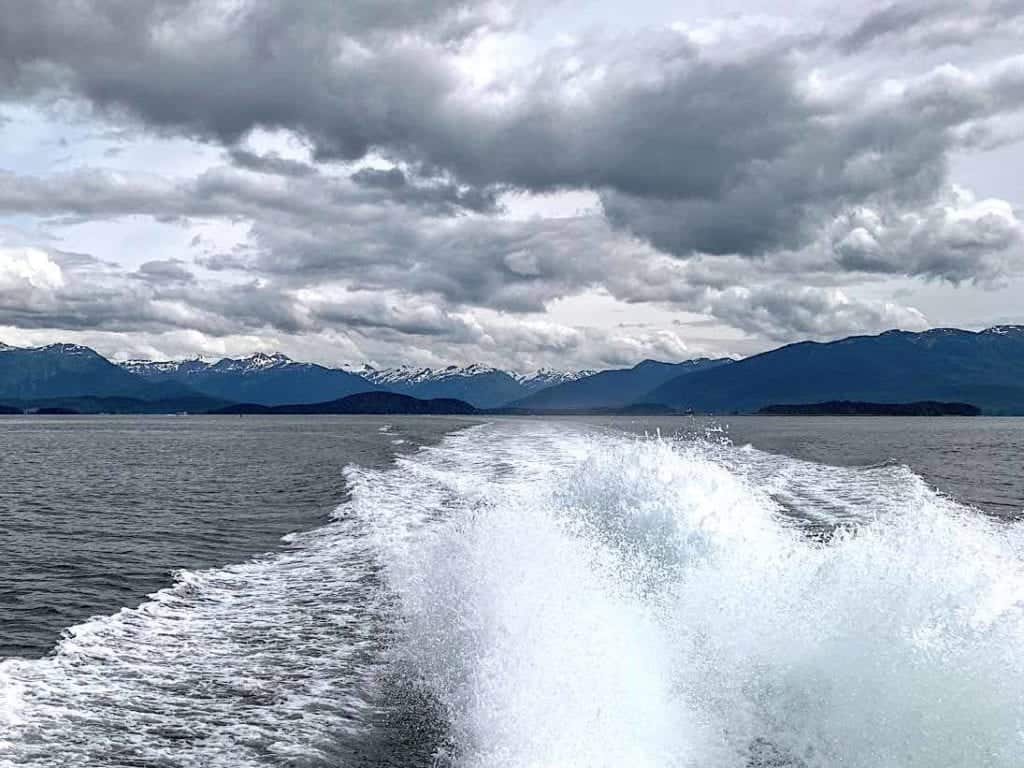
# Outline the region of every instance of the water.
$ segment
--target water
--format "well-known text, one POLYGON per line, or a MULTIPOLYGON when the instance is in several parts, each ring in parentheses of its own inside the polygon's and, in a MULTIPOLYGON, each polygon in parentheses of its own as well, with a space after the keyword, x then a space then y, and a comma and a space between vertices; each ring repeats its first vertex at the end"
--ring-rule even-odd
POLYGON ((385 418, 315 419, 285 418, 83 417, 9 417, 0 419, 0 517, 3 538, 0 547, 0 656, 41 655, 50 650, 63 629, 94 615, 114 612, 169 584, 175 569, 199 569, 235 562, 278 548, 282 535, 323 525, 347 493, 342 470, 351 463, 374 467, 388 466, 394 456, 438 440, 459 421, 410 419, 389 427, 385 418))
MULTIPOLYGON (((399 452, 386 432, 363 436, 383 451, 351 458, 331 520, 290 537, 283 547, 228 565, 188 572, 145 603, 79 624, 44 658, 0 662, 0 766, 338 766, 342 765, 819 767, 1018 766, 1024 746, 1024 529, 1004 510, 1024 507, 1017 490, 1024 423, 979 420, 905 425, 887 438, 884 420, 775 420, 731 425, 735 446, 697 421, 661 422, 663 436, 680 430, 683 440, 640 438, 648 423, 509 420, 471 427, 399 452), (969 469, 946 470, 943 489, 898 459, 914 428, 926 441, 956 441, 963 465, 1014 467, 996 496, 996 515, 963 500, 982 484, 969 469), (796 443, 804 447, 785 454, 768 451, 796 443)), ((299 474, 294 486, 318 485, 335 467, 319 448, 320 464, 282 458, 321 429, 344 435, 348 420, 297 420, 240 453, 262 468, 249 481, 275 483, 285 468, 299 474)), ((246 535, 240 512, 220 535, 246 535)), ((112 573, 122 554, 109 553, 112 573)))
POLYGON ((860 467, 895 462, 909 466, 933 486, 959 500, 1000 518, 1016 518, 1024 514, 1024 421, 1016 418, 918 418, 772 417, 745 416, 716 419, 612 419, 610 424, 636 432, 662 430, 666 435, 680 433, 691 435, 722 429, 736 445, 750 444, 764 451, 791 456, 820 464, 860 467))

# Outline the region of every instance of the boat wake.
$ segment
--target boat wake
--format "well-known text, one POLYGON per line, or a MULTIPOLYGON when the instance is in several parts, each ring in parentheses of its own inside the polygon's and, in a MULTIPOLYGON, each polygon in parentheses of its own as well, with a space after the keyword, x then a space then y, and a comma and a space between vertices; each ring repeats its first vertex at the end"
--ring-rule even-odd
POLYGON ((72 628, 50 658, 0 663, 0 764, 14 766, 301 766, 332 765, 816 767, 1018 766, 1024 747, 1024 528, 994 522, 934 492, 904 466, 886 465, 857 470, 809 464, 715 441, 639 439, 589 428, 518 421, 469 428, 384 470, 349 469, 350 498, 326 527, 292 537, 289 549, 244 564, 182 576, 145 605, 72 628))

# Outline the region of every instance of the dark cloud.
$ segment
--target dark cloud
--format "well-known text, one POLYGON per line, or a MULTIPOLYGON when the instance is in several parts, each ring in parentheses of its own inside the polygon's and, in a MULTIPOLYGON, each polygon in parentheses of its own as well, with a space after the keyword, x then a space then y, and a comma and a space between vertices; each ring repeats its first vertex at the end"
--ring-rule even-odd
POLYGON ((869 14, 853 29, 839 38, 838 45, 847 54, 856 53, 868 48, 886 43, 934 48, 957 45, 972 45, 980 40, 1024 31, 1021 26, 1024 4, 1021 0, 1001 0, 964 3, 945 0, 929 0, 929 2, 906 2, 889 5, 869 14))
POLYGON ((440 214, 457 212, 463 210, 493 213, 499 211, 498 190, 494 188, 480 188, 461 186, 447 179, 413 179, 399 167, 392 167, 387 169, 363 168, 352 174, 350 179, 361 187, 385 190, 392 200, 401 203, 425 206, 434 209, 440 214))
POLYGON ((0 170, 0 212, 48 216, 75 216, 100 219, 131 215, 148 215, 161 220, 192 217, 201 218, 306 220, 312 225, 336 221, 339 217, 368 222, 397 205, 434 216, 449 216, 466 211, 493 211, 497 203, 492 195, 463 190, 449 184, 406 184, 400 193, 380 184, 366 184, 364 178, 331 177, 318 174, 253 174, 230 167, 215 167, 192 179, 173 180, 145 173, 128 173, 95 168, 80 168, 71 172, 47 176, 24 176, 0 170))
POLYGON ((238 147, 234 147, 229 150, 228 155, 233 164, 243 169, 260 173, 299 177, 317 173, 317 169, 313 166, 302 162, 282 157, 275 153, 259 154, 238 147))
POLYGON ((198 0, 51 0, 29 4, 6 0, 0 6, 0 72, 13 92, 71 89, 105 109, 126 110, 149 123, 234 144, 255 125, 296 127, 315 140, 320 150, 347 157, 359 157, 375 144, 405 138, 412 110, 429 105, 448 90, 450 77, 434 49, 457 44, 478 29, 497 21, 486 2, 476 6, 456 0, 340 3, 324 0, 295 3, 252 0, 230 6, 198 0))
MULTIPOLYGON (((681 257, 697 252, 757 255, 809 245, 826 223, 852 205, 930 204, 945 183, 948 154, 958 145, 954 129, 1021 106, 1024 96, 1024 76, 1019 67, 978 79, 940 74, 910 82, 897 100, 871 96, 869 82, 841 93, 814 94, 804 80, 805 59, 782 39, 728 56, 700 48, 682 33, 652 32, 616 39, 593 39, 554 48, 535 63, 482 89, 469 86, 456 61, 476 33, 514 18, 505 5, 490 2, 294 3, 248 0, 227 13, 220 5, 189 0, 47 3, 7 8, 0 23, 0 67, 18 88, 70 90, 101 107, 128 111, 155 126, 214 139, 233 146, 254 128, 285 128, 309 142, 317 158, 362 158, 371 150, 429 171, 423 181, 400 170, 361 170, 352 180, 402 202, 436 206, 439 213, 494 210, 496 190, 599 190, 610 222, 681 257)), ((884 35, 920 28, 956 13, 955 7, 896 6, 866 19, 841 43, 851 52, 884 35)), ((233 148, 232 162, 251 171, 298 177, 311 171, 301 163, 233 148)), ((1008 14, 1016 3, 988 5, 989 15, 1008 14)))
MULTIPOLYGON (((228 5, 197 0, 0 0, 0 98, 18 100, 72 97, 90 103, 112 122, 201 139, 223 147, 228 165, 180 179, 85 168, 53 177, 0 172, 0 213, 36 216, 52 224, 140 215, 167 222, 224 220, 245 227, 237 247, 219 248, 203 238, 195 270, 175 261, 152 261, 125 275, 106 262, 67 264, 52 256, 63 282, 44 281, 49 268, 25 257, 6 273, 8 297, 0 321, 78 328, 194 329, 218 337, 270 329, 284 334, 322 333, 334 328, 391 339, 426 338, 434 345, 506 343, 528 360, 530 344, 550 355, 588 339, 562 327, 480 321, 481 313, 540 314, 556 300, 595 290, 628 302, 650 302, 710 315, 744 332, 775 339, 922 324, 920 313, 900 306, 856 300, 838 287, 855 275, 900 275, 963 282, 993 283, 1021 270, 1021 222, 1007 203, 959 198, 949 190, 950 156, 992 142, 993 123, 1024 108, 1024 67, 1019 60, 969 68, 944 65, 916 75, 896 71, 883 83, 858 71, 857 57, 884 44, 946 45, 1017 20, 1023 3, 897 5, 871 14, 852 29, 823 35, 813 50, 784 35, 739 46, 704 45, 685 33, 656 31, 562 43, 481 86, 467 76, 476 41, 525 17, 520 6, 492 0, 357 0, 353 2, 245 0, 228 5), (499 203, 504 192, 545 193, 592 190, 601 202, 600 214, 531 221, 508 221, 499 203), (254 129, 283 130, 309 147, 309 163, 255 150, 254 129), (841 59, 839 74, 812 73, 815 54, 841 59)), ((628 342, 604 340, 603 360, 631 351, 628 342)), ((644 341, 678 350, 677 339, 644 341)))
POLYGON ((192 272, 185 267, 183 261, 173 259, 171 260, 156 260, 143 263, 133 275, 139 279, 149 282, 170 284, 171 283, 189 283, 194 282, 195 278, 192 272))

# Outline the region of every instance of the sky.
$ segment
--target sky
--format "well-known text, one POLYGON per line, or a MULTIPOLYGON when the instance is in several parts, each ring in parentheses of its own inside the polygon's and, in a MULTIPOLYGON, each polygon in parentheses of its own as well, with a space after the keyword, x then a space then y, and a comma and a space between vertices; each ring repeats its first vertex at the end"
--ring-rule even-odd
POLYGON ((0 0, 0 341, 11 345, 81 342, 114 359, 241 356, 262 350, 332 365, 436 365, 481 363, 517 370, 621 367, 641 360, 754 354, 791 341, 946 326, 969 328, 1024 322, 1024 54, 1024 1, 879 3, 608 0, 38 0, 0 0))

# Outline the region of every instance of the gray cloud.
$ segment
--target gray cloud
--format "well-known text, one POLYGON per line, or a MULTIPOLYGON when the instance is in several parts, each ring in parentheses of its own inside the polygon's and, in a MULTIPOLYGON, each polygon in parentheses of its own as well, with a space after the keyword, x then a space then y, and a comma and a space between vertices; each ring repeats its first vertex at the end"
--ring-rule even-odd
POLYGON ((96 260, 73 259, 63 268, 43 250, 0 250, 0 325, 15 325, 31 338, 34 330, 61 328, 62 336, 97 345, 103 351, 151 355, 201 351, 248 352, 254 347, 302 350, 312 344, 316 357, 340 364, 351 356, 380 363, 415 362, 433 365, 466 358, 525 370, 575 359, 586 365, 618 365, 648 356, 679 358, 690 350, 676 334, 659 331, 623 332, 573 327, 541 320, 521 320, 487 312, 451 311, 420 297, 396 291, 354 291, 339 285, 295 290, 263 283, 191 284, 137 279, 137 273, 121 272, 96 260), (324 353, 327 346, 340 351, 324 353))
POLYGON ((838 289, 824 289, 807 286, 770 285, 751 287, 735 286, 722 291, 708 290, 706 296, 707 310, 713 316, 750 333, 779 341, 788 341, 794 338, 832 338, 860 332, 869 333, 895 328, 922 330, 928 327, 927 319, 919 311, 890 302, 855 301, 838 289))
POLYGON ((992 0, 968 3, 951 2, 947 0, 930 0, 930 2, 907 2, 891 4, 869 14, 853 29, 838 39, 840 49, 849 54, 886 43, 934 48, 970 45, 982 39, 1023 33, 1024 2, 1017 0, 992 0))
MULTIPOLYGON (((686 35, 664 32, 559 47, 482 91, 467 86, 456 58, 478 30, 509 21, 510 14, 498 3, 351 4, 248 1, 226 16, 214 5, 184 0, 126 3, 36 3, 28 13, 8 9, 0 23, 1 64, 10 83, 72 90, 102 107, 128 110, 151 124, 234 144, 255 127, 288 128, 309 141, 318 157, 360 158, 372 150, 406 161, 445 181, 415 184, 402 170, 361 171, 353 181, 404 203, 436 204, 439 213, 494 210, 496 189, 598 189, 610 222, 680 257, 698 253, 758 255, 809 245, 826 223, 850 206, 929 204, 945 184, 948 155, 958 144, 954 129, 1020 107, 1024 100, 1024 72, 1018 65, 980 78, 943 73, 910 81, 898 98, 866 97, 868 82, 825 97, 808 92, 798 57, 782 39, 729 57, 697 47, 686 35)), ((851 52, 880 37, 946 19, 956 9, 896 6, 870 17, 843 39, 851 52)), ((301 164, 233 149, 233 162, 251 170, 292 176, 308 172, 301 164)), ((1010 5, 990 5, 990 15, 1006 14, 1010 5)))
POLYGON ((198 0, 46 0, 28 5, 0 0, 0 98, 23 100, 70 96, 87 101, 114 123, 134 124, 221 144, 229 164, 183 180, 89 168, 51 177, 0 172, 0 212, 40 217, 50 225, 142 215, 161 221, 225 220, 247 227, 238 247, 204 251, 193 270, 176 261, 150 261, 129 275, 102 265, 67 265, 64 285, 33 286, 22 302, 11 287, 0 319, 30 327, 193 329, 215 338, 270 330, 284 334, 347 332, 487 350, 491 338, 516 348, 519 359, 530 359, 530 347, 555 355, 574 333, 540 326, 480 325, 479 313, 540 314, 555 300, 596 289, 626 302, 647 302, 708 314, 747 333, 779 340, 922 324, 920 313, 905 307, 856 299, 837 287, 872 274, 991 284, 1021 270, 1021 225, 1011 206, 997 201, 949 203, 948 165, 952 154, 985 145, 996 123, 1024 107, 1024 67, 1019 60, 893 76, 883 86, 859 73, 856 57, 883 44, 943 45, 1017 18, 1021 3, 900 5, 872 14, 851 30, 832 31, 818 50, 785 36, 721 49, 671 31, 587 38, 555 46, 482 87, 467 78, 467 57, 480 37, 523 19, 521 9, 497 2, 359 0, 355 2, 244 0, 231 9, 198 0), (542 193, 588 189, 600 196, 601 214, 513 222, 502 216, 501 195, 509 190, 542 193), (255 151, 247 141, 256 128, 285 129, 309 145, 313 163, 255 151), (841 56, 840 76, 809 76, 818 56, 841 56))
POLYGON ((143 263, 133 275, 146 282, 167 283, 190 283, 196 281, 193 273, 184 266, 184 262, 176 259, 172 260, 156 260, 143 263))
MULTIPOLYGON (((318 334, 341 330, 365 348, 389 343, 397 347, 428 344, 434 353, 477 350, 493 361, 504 347, 520 361, 555 360, 560 353, 595 364, 620 364, 631 351, 686 350, 682 340, 634 330, 587 331, 508 314, 495 318, 492 309, 500 306, 515 312, 540 312, 547 301, 595 287, 625 301, 654 302, 712 316, 749 333, 777 340, 800 335, 824 336, 892 326, 915 327, 923 321, 919 313, 894 305, 878 305, 849 298, 840 291, 806 286, 782 288, 743 263, 680 262, 612 232, 598 217, 554 221, 506 222, 499 233, 484 222, 458 222, 473 229, 454 238, 446 251, 440 236, 422 243, 407 262, 376 263, 360 270, 347 262, 319 279, 308 273, 298 277, 286 268, 267 279, 185 281, 188 272, 175 262, 151 262, 128 274, 99 260, 75 259, 60 266, 55 258, 37 257, 31 273, 41 275, 32 291, 24 291, 25 265, 10 271, 17 279, 0 310, 0 322, 27 327, 162 333, 186 328, 214 338, 251 334, 318 334), (572 258, 583 244, 589 259, 572 258)), ((404 251, 392 259, 411 256, 404 251)))
POLYGON ((321 148, 342 156, 358 157, 383 138, 399 139, 406 133, 409 109, 427 105, 447 91, 450 75, 431 53, 434 47, 456 44, 479 28, 500 21, 486 2, 475 6, 455 0, 339 3, 317 0, 299 4, 254 0, 230 8, 198 0, 92 0, 81 2, 49 1, 25 5, 14 0, 0 3, 0 70, 14 93, 43 89, 73 89, 104 109, 125 109, 152 124, 235 143, 255 125, 303 128, 321 148))
POLYGON ((433 208, 438 214, 455 213, 461 210, 481 212, 498 212, 497 188, 478 188, 461 186, 447 179, 413 179, 399 167, 392 167, 387 169, 363 168, 351 175, 351 180, 361 187, 383 190, 396 202, 433 208))
MULTIPOLYGON (((598 40, 552 51, 530 73, 520 73, 482 93, 467 90, 454 65, 451 46, 473 30, 504 19, 497 4, 437 2, 410 8, 408 3, 346 4, 314 2, 295 4, 251 0, 226 16, 205 2, 36 3, 30 12, 4 12, 0 35, 9 82, 48 71, 53 86, 70 88, 100 105, 127 109, 153 124, 234 143, 254 127, 285 127, 307 138, 321 157, 359 158, 374 149, 445 170, 477 189, 501 185, 537 191, 571 188, 602 189, 614 221, 681 254, 693 251, 757 253, 806 241, 819 213, 881 193, 925 197, 943 177, 948 127, 983 112, 1020 106, 1021 82, 981 84, 976 93, 914 94, 882 111, 858 103, 824 103, 805 94, 795 58, 783 44, 752 51, 739 58, 716 58, 702 51, 683 35, 662 32, 619 41, 598 40), (878 154, 881 173, 852 179, 847 167, 868 154, 878 154), (674 232, 661 218, 682 220, 674 232)), ((922 6, 894 7, 869 18, 843 39, 862 42, 952 14, 922 6)), ((236 153, 236 161, 269 167, 270 159, 236 153)))
POLYGON ((228 155, 233 164, 246 170, 277 175, 301 177, 317 173, 315 166, 289 159, 273 153, 263 155, 255 153, 239 147, 234 147, 229 150, 228 155))
POLYGON ((832 236, 834 249, 840 263, 847 268, 871 272, 885 272, 946 279, 952 282, 997 280, 1023 267, 1020 248, 1024 235, 1024 224, 1007 203, 997 200, 975 201, 969 194, 953 192, 949 199, 924 210, 898 213, 884 213, 864 208, 849 212, 836 221, 832 236))

